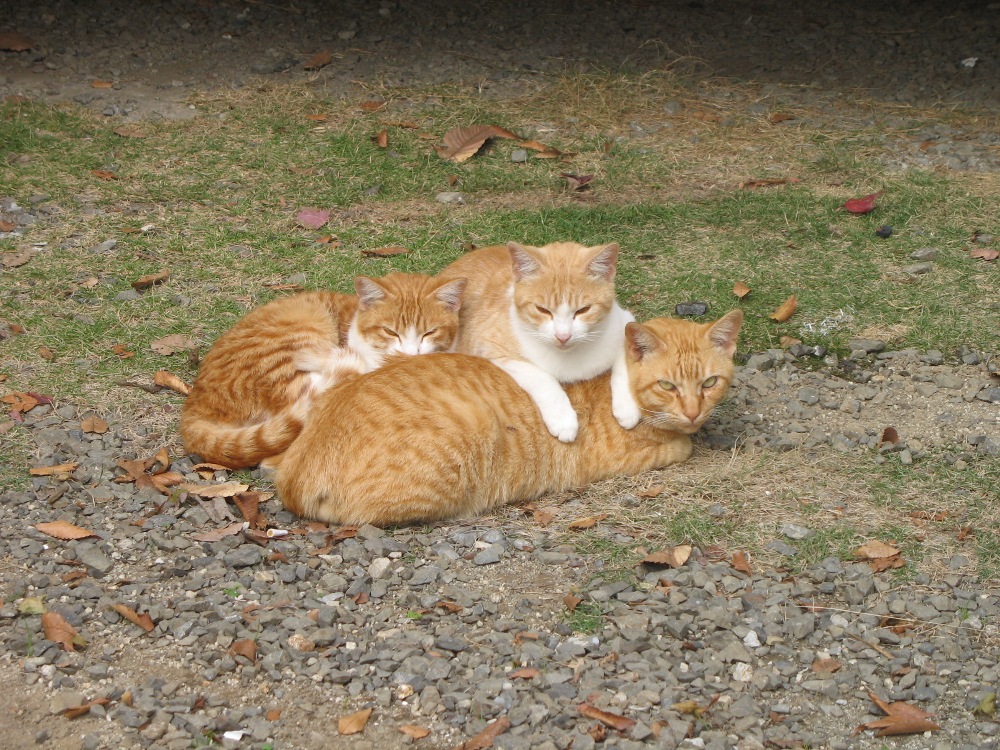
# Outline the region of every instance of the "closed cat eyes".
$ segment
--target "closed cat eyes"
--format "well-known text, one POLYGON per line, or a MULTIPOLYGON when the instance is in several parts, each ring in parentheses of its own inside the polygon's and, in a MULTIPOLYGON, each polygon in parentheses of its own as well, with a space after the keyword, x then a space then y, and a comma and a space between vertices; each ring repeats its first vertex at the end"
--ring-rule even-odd
POLYGON ((398 339, 399 337, 398 333, 391 329, 387 327, 383 327, 383 332, 389 336, 394 337, 398 339))
POLYGON ((438 329, 437 328, 427 331, 424 335, 423 333, 422 339, 432 336, 437 333, 438 329))
POLYGON ((575 315, 580 315, 585 314, 591 310, 591 306, 590 305, 586 305, 576 311, 575 315))
POLYGON ((541 306, 537 305, 535 307, 538 312, 542 314, 547 316, 552 317, 551 311, 541 306))

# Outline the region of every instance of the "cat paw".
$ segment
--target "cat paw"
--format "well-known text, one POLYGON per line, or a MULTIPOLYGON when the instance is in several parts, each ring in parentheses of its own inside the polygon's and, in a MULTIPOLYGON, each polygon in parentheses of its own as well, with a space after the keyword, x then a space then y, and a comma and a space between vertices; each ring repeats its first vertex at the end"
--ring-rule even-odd
POLYGON ((575 441, 578 435, 579 425, 576 413, 571 411, 568 415, 559 414, 545 420, 546 425, 551 435, 557 438, 560 442, 571 443, 575 441))
POLYGON ((642 415, 637 405, 630 398, 626 404, 617 404, 613 405, 613 415, 621 427, 627 430, 635 428, 641 421, 642 415))

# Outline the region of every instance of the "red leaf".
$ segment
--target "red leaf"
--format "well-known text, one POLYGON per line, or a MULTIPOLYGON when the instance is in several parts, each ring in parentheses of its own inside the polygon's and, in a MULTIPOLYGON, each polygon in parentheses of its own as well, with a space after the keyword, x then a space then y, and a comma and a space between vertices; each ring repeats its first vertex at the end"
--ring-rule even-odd
POLYGON ((881 196, 884 191, 880 191, 860 198, 850 199, 843 204, 843 208, 849 212, 855 214, 864 214, 869 213, 875 210, 877 198, 881 196))
POLYGON ((326 224, 329 219, 330 211, 316 208, 303 208, 296 216, 296 223, 307 229, 318 229, 326 224))

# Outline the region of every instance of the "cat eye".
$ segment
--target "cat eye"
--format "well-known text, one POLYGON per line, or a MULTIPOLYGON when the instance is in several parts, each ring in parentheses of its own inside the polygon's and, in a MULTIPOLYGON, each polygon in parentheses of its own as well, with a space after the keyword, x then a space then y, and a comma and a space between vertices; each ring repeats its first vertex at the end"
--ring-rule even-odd
POLYGON ((422 339, 426 339, 428 337, 432 336, 437 333, 438 329, 435 328, 428 331, 424 334, 423 333, 422 339))
POLYGON ((591 310, 591 306, 590 305, 586 305, 576 311, 575 315, 581 315, 585 314, 591 310))
POLYGON ((672 383, 666 380, 659 380, 658 385, 665 390, 669 391, 676 390, 676 386, 672 383))
POLYGON ((702 387, 705 388, 712 388, 717 384, 718 380, 718 376, 711 376, 703 382, 702 387))
POLYGON ((392 337, 399 339, 398 333, 391 329, 387 327, 383 327, 383 332, 392 337))
POLYGON ((537 305, 535 306, 536 310, 540 313, 547 316, 551 317, 552 315, 551 311, 541 306, 537 305))

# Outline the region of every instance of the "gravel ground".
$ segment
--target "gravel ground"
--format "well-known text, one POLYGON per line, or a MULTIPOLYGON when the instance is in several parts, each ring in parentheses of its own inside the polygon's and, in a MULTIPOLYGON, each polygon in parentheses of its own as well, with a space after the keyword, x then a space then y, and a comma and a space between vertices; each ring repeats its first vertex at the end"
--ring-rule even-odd
MULTIPOLYGON (((681 569, 640 567, 610 576, 599 557, 579 554, 562 533, 510 513, 476 521, 391 531, 363 527, 342 540, 298 523, 273 498, 263 505, 272 527, 298 532, 265 541, 240 533, 205 542, 193 537, 241 518, 231 503, 192 498, 167 504, 157 490, 115 481, 120 459, 146 459, 177 439, 135 419, 113 419, 103 435, 80 430, 86 411, 60 402, 34 408, 17 429, 33 447, 32 466, 80 462, 70 478, 36 477, 29 492, 0 491, 0 675, 10 688, 0 696, 0 726, 9 747, 178 749, 215 744, 235 748, 455 748, 495 721, 494 748, 608 748, 883 748, 888 741, 852 731, 878 714, 867 691, 935 711, 943 731, 901 741, 906 748, 966 750, 1000 747, 999 724, 973 711, 998 683, 997 587, 969 575, 962 555, 952 556, 947 574, 898 583, 890 574, 831 558, 793 578, 777 570, 739 571, 699 549, 681 569), (41 617, 19 611, 40 596, 90 643, 85 651, 68 653, 42 636, 41 617), (61 542, 34 529, 34 524, 62 519, 94 531, 97 537, 61 542), (363 734, 341 737, 336 721, 366 707, 375 709, 363 734), (110 608, 117 603, 151 617, 148 633, 110 608), (628 719, 617 729, 585 714, 587 704, 628 719), (62 709, 106 698, 73 721, 57 715, 62 709), (399 729, 408 724, 430 729, 429 737, 415 741, 399 729), (564 595, 583 600, 569 616, 564 595), (590 617, 592 633, 573 631, 590 617)), ((625 64, 641 70, 665 65, 759 83, 759 95, 736 104, 765 114, 772 102, 808 104, 830 126, 858 116, 845 108, 838 89, 858 90, 883 101, 1000 111, 997 3, 823 4, 789 11, 785 3, 663 5, 541 2, 529 6, 373 3, 100 3, 15 2, 0 24, 34 39, 32 51, 4 54, 0 93, 79 102, 111 117, 190 117, 189 96, 207 87, 241 87, 260 75, 282 80, 310 79, 333 94, 362 84, 463 81, 498 96, 516 92, 540 74, 625 64), (334 62, 316 74, 302 71, 302 62, 326 48, 334 62), (94 89, 91 80, 113 81, 110 89, 94 89)), ((883 342, 858 340, 844 361, 807 349, 753 353, 744 363, 732 397, 702 435, 700 449, 835 450, 906 463, 941 454, 958 469, 974 457, 1000 455, 1000 396, 996 352, 885 352, 883 342), (898 444, 878 447, 884 427, 898 430, 898 444)), ((997 132, 960 130, 914 113, 885 144, 885 165, 991 171, 1000 168, 997 132)), ((59 219, 6 203, 2 214, 20 226, 59 219)), ((803 529, 788 527, 770 543, 773 553, 790 555, 803 529)), ((643 536, 613 528, 610 542, 641 547, 643 536)), ((199 483, 190 458, 175 458, 169 468, 199 483)))

